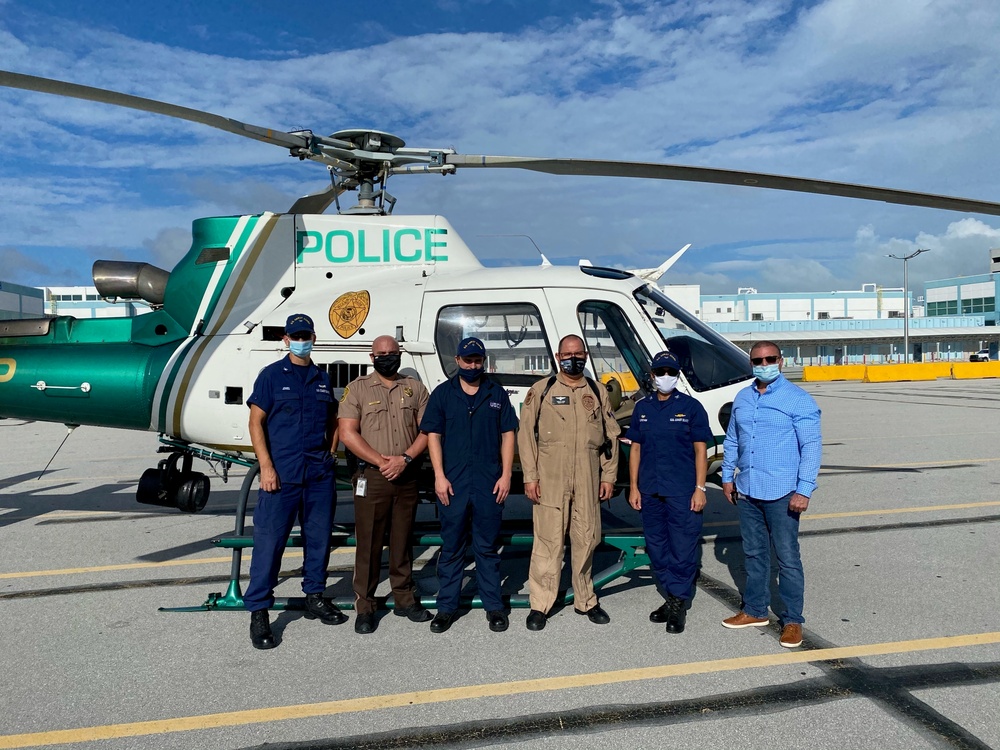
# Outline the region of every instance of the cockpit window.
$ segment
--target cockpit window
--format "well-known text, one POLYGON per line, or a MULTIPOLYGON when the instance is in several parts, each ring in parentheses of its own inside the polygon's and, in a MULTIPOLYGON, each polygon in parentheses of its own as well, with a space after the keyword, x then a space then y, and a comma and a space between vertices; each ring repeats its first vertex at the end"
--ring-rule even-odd
POLYGON ((435 343, 445 375, 452 377, 458 369, 454 356, 458 343, 466 337, 473 336, 483 340, 486 350, 485 369, 503 386, 531 386, 542 376, 554 374, 553 363, 541 317, 536 306, 526 303, 493 303, 474 305, 455 305, 442 308, 439 313, 435 333, 435 343))
POLYGON ((686 380, 695 391, 706 391, 752 378, 752 370, 747 354, 654 287, 647 285, 636 290, 635 295, 640 304, 663 338, 665 346, 679 358, 686 380))
POLYGON ((592 300, 581 303, 578 308, 578 317, 597 380, 606 385, 612 395, 612 406, 616 411, 625 400, 640 398, 648 393, 648 366, 650 354, 641 343, 626 314, 617 305, 606 301, 592 300))

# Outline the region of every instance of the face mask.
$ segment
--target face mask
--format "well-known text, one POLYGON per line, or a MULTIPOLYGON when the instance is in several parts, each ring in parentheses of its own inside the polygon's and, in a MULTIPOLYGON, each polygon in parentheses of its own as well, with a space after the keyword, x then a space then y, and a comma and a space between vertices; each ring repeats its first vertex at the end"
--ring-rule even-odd
POLYGON ((776 380, 780 373, 779 366, 778 364, 773 364, 769 365, 765 365, 753 366, 753 375, 762 383, 769 384, 776 380))
POLYGON ((378 374, 388 378, 393 376, 398 372, 401 362, 401 355, 397 353, 391 354, 375 356, 373 362, 374 368, 378 374))
POLYGON ((562 371, 571 376, 578 376, 583 374, 586 363, 586 358, 571 357, 569 358, 560 360, 559 364, 562 371))
POLYGON ((655 376, 654 379, 656 390, 664 394, 671 392, 675 388, 678 378, 677 376, 664 375, 662 376, 655 376))
POLYGON ((307 358, 310 354, 313 348, 313 341, 289 341, 289 349, 291 353, 300 358, 307 358))
POLYGON ((464 380, 471 383, 478 379, 483 375, 484 369, 483 367, 479 367, 475 368, 471 368, 467 369, 463 368, 459 368, 458 375, 464 380))

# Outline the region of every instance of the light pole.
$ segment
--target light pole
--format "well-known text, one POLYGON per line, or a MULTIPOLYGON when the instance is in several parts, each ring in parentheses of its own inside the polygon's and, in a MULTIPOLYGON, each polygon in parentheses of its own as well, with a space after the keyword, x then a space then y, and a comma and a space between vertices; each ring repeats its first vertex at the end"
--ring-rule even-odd
POLYGON ((895 259, 903 261, 904 286, 904 363, 909 363, 910 352, 908 342, 908 323, 910 315, 910 308, 908 292, 908 284, 907 261, 917 256, 922 253, 931 251, 928 249, 919 249, 908 255, 900 256, 890 254, 886 256, 895 259))

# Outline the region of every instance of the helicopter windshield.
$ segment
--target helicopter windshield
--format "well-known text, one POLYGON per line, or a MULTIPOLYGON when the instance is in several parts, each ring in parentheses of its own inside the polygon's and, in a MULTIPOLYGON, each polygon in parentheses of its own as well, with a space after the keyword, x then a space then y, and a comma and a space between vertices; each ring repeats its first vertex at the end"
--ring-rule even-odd
POLYGON ((636 290, 635 295, 644 311, 657 328, 667 348, 679 358, 682 370, 690 386, 697 391, 706 391, 752 378, 752 371, 747 354, 651 285, 646 285, 636 290))

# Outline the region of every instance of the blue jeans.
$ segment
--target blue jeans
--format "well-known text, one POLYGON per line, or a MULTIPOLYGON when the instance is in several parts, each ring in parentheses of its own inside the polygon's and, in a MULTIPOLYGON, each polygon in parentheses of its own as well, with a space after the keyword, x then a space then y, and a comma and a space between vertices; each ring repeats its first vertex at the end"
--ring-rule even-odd
POLYGON ((788 511, 793 492, 777 500, 765 501, 741 496, 737 504, 739 512, 747 578, 743 599, 743 610, 752 617, 763 618, 768 617, 771 547, 772 543, 778 563, 778 590, 785 607, 779 618, 784 623, 803 623, 804 577, 798 542, 799 514, 788 511))

